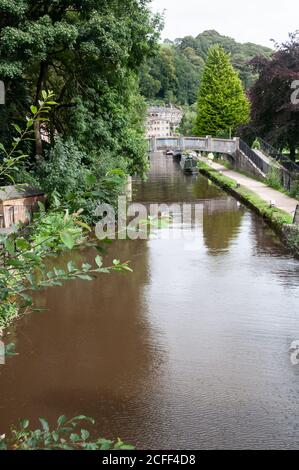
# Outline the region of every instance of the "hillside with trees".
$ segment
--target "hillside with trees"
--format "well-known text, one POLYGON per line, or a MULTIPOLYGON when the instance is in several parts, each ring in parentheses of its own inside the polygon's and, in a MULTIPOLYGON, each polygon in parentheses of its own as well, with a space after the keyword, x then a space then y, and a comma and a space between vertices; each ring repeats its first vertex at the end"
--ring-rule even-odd
POLYGON ((257 74, 248 66, 248 62, 258 55, 266 57, 270 57, 272 50, 262 46, 251 43, 240 44, 230 37, 224 36, 213 30, 202 32, 196 37, 189 36, 179 39, 177 39, 173 42, 167 40, 161 46, 157 55, 148 59, 142 68, 140 81, 142 93, 148 101, 155 102, 171 102, 182 105, 192 105, 196 100, 200 81, 207 58, 209 48, 214 45, 220 45, 226 52, 231 54, 231 58, 232 64, 239 74, 245 88, 249 89, 257 78, 257 74))

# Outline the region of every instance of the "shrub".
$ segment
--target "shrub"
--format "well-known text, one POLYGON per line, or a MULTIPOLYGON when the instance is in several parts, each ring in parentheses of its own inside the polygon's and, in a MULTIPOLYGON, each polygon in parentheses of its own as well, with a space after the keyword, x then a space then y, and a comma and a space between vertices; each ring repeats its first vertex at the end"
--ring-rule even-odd
POLYGON ((29 429, 30 424, 29 420, 25 419, 21 421, 18 428, 12 428, 10 434, 0 436, 0 450, 134 450, 133 446, 126 444, 119 439, 114 441, 97 437, 91 437, 90 431, 81 427, 81 423, 90 428, 96 422, 91 418, 81 415, 68 420, 65 416, 60 416, 55 427, 51 429, 49 424, 44 418, 40 418, 40 427, 34 430, 29 429))

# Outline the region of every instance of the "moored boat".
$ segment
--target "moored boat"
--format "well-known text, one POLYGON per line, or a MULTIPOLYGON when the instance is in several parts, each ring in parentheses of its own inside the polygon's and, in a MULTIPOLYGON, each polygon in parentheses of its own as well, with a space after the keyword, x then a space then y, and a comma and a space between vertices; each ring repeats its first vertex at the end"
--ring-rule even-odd
POLYGON ((184 172, 193 174, 197 174, 199 170, 198 171, 197 161, 192 154, 183 154, 181 158, 181 162, 180 163, 181 167, 184 172))
POLYGON ((175 150, 173 154, 173 157, 179 160, 180 160, 182 156, 182 152, 179 150, 175 150))

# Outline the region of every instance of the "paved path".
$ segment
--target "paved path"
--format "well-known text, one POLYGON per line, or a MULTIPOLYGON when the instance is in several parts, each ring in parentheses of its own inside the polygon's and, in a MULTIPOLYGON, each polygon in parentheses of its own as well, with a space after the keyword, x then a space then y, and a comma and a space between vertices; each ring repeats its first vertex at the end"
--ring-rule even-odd
POLYGON ((220 171, 225 175, 234 180, 242 186, 248 189, 256 194, 261 198, 266 201, 275 201, 275 206, 280 209, 292 215, 295 213, 296 207, 299 203, 299 201, 284 194, 276 190, 271 188, 265 184, 250 178, 239 173, 235 171, 227 169, 227 168, 217 163, 211 161, 203 157, 198 158, 212 168, 218 171, 220 171))

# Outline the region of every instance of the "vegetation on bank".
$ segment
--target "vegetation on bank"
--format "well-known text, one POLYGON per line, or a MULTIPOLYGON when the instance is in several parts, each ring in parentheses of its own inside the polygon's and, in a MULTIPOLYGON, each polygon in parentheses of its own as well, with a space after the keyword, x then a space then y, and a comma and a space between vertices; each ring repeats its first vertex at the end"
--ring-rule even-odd
POLYGON ((214 182, 226 190, 233 193, 236 196, 243 202, 257 212, 277 229, 281 231, 284 225, 292 224, 293 218, 291 215, 274 206, 270 206, 269 204, 254 193, 243 187, 230 178, 213 169, 207 164, 203 162, 198 162, 198 166, 201 172, 214 182))
POLYGON ((0 436, 0 450, 81 450, 90 451, 101 450, 105 451, 110 450, 133 450, 134 447, 120 440, 114 441, 94 436, 95 433, 85 428, 86 426, 90 429, 95 423, 94 419, 82 415, 69 419, 62 415, 58 419, 55 427, 51 428, 49 424, 44 418, 40 418, 40 427, 35 429, 30 429, 30 422, 26 419, 22 420, 18 428, 12 427, 9 434, 0 436), (84 423, 85 427, 81 427, 84 423))
MULTIPOLYGON (((83 209, 73 213, 57 204, 56 208, 50 207, 47 213, 44 206, 40 203, 39 210, 30 226, 17 227, 18 230, 10 234, 1 234, 0 239, 0 333, 14 319, 22 312, 33 306, 32 293, 45 288, 55 286, 60 286, 68 280, 80 279, 88 281, 93 279, 100 273, 108 273, 114 270, 119 271, 131 271, 127 263, 122 264, 116 259, 111 267, 104 267, 101 256, 96 255, 93 266, 87 262, 77 267, 73 262, 69 262, 66 269, 48 269, 46 261, 49 256, 53 256, 65 250, 71 250, 84 244, 92 245, 102 251, 98 244, 89 240, 88 236, 91 229, 81 218, 83 209)), ((39 100, 39 107, 31 106, 25 128, 16 127, 19 137, 14 139, 11 150, 7 150, 2 143, 1 147, 4 157, 0 167, 0 179, 14 181, 15 176, 20 174, 29 157, 21 149, 21 145, 29 141, 34 133, 35 123, 48 122, 47 117, 52 107, 57 104, 53 101, 53 94, 42 91, 43 101, 39 100)))
POLYGON ((97 0, 83 3, 57 0, 53 8, 52 2, 24 0, 13 2, 0 2, 0 58, 0 76, 6 86, 6 104, 0 108, 0 184, 25 183, 39 188, 45 192, 47 199, 46 211, 42 206, 30 227, 19 227, 20 231, 15 234, 0 236, 0 330, 14 318, 32 306, 32 292, 76 278, 90 280, 99 273, 106 273, 112 270, 130 270, 129 266, 116 260, 112 267, 104 267, 99 254, 92 265, 75 266, 70 263, 65 270, 47 270, 45 262, 48 256, 89 243, 90 225, 96 222, 95 209, 100 202, 114 205, 128 175, 136 173, 143 176, 148 167, 148 159, 144 128, 146 104, 139 90, 138 76, 141 63, 155 52, 161 23, 159 17, 152 14, 147 0, 97 0), (23 123, 25 114, 27 118, 25 129, 23 123), (47 94, 46 89, 54 90, 47 94))

